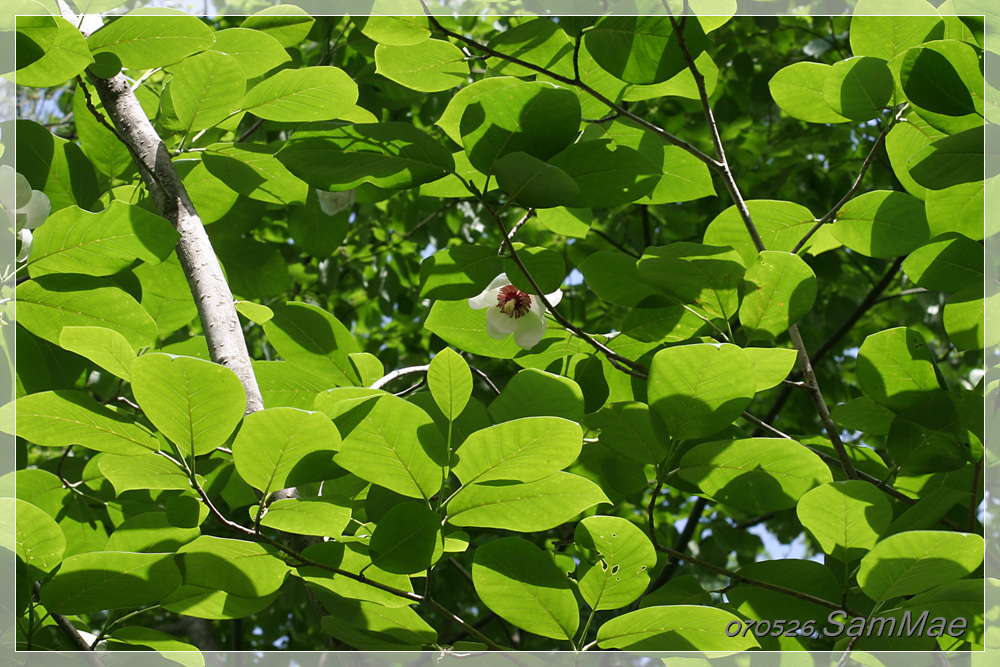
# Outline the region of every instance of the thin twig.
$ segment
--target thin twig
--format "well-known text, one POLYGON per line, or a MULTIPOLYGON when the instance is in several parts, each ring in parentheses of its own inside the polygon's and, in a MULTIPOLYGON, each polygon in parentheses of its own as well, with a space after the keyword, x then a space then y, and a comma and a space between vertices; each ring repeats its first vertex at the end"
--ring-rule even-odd
POLYGON ((421 373, 426 373, 429 368, 429 364, 426 365, 414 366, 395 370, 376 381, 369 387, 372 389, 382 389, 391 382, 396 379, 410 374, 421 373))
MULTIPOLYGON (((49 612, 49 614, 63 633, 78 650, 89 652, 94 650, 89 643, 84 639, 77 628, 64 616, 60 614, 49 612)), ((37 581, 34 584, 34 592, 40 599, 41 583, 37 581)))
POLYGON ((492 381, 486 373, 469 363, 469 368, 475 373, 483 380, 484 380, 494 393, 499 396, 501 392, 492 381))
POLYGON ((528 220, 534 213, 535 209, 529 207, 524 215, 514 226, 510 231, 505 240, 501 243, 497 253, 498 255, 502 255, 505 247, 509 241, 512 241, 517 232, 525 225, 528 220))
POLYGON ((625 247, 616 241, 603 231, 595 227, 591 227, 590 230, 620 251, 637 259, 642 258, 640 254, 625 247))

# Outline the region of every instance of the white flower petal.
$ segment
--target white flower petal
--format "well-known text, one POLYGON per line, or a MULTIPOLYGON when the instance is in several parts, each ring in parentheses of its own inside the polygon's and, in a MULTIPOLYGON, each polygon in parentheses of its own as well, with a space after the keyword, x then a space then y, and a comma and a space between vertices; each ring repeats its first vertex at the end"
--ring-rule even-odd
POLYGON ((31 252, 33 241, 32 235, 30 231, 26 229, 23 229, 18 232, 21 242, 21 248, 15 259, 16 262, 21 262, 27 259, 31 252))
POLYGON ((45 222, 50 213, 51 207, 48 197, 43 192, 33 189, 31 198, 27 205, 18 210, 18 214, 24 214, 24 222, 23 227, 27 229, 35 229, 45 222))
POLYGON ((507 316, 497 308, 491 308, 486 312, 487 331, 492 338, 497 339, 502 339, 514 332, 519 328, 519 320, 507 316))
POLYGON ((0 165, 0 203, 6 210, 11 211, 16 208, 15 194, 16 190, 17 175, 13 168, 8 165, 0 165))
POLYGON ((317 189, 316 192, 322 211, 328 216, 332 216, 350 207, 355 203, 356 195, 356 190, 351 190, 344 192, 329 192, 317 189))
POLYGON ((546 299, 553 308, 560 303, 562 296, 562 291, 558 289, 553 292, 546 295, 546 299))
POLYGON ((496 277, 485 290, 476 297, 472 297, 468 300, 470 308, 477 310, 497 305, 497 300, 499 295, 500 289, 510 283, 505 273, 496 277))
POLYGON ((536 345, 542 338, 546 330, 546 323, 544 317, 531 312, 518 320, 517 328, 514 334, 514 339, 518 346, 524 349, 530 349, 536 345))

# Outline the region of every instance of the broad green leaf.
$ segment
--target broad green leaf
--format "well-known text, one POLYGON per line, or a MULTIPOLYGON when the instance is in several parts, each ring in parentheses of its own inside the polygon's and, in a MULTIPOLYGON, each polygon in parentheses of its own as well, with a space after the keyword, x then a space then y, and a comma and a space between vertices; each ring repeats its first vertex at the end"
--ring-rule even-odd
POLYGON ((555 417, 530 417, 506 422, 471 433, 456 453, 457 460, 451 469, 463 485, 499 480, 529 482, 544 478, 570 465, 581 452, 583 434, 578 424, 555 417))
MULTIPOLYGON (((0 30, 7 32, 15 29, 14 43, 20 67, 23 68, 41 59, 54 41, 59 31, 59 27, 52 15, 39 11, 37 16, 27 15, 26 9, 44 10, 41 6, 34 4, 29 4, 30 0, 11 0, 13 12, 10 16, 5 15, 0 21, 0 30)), ((13 80, 11 73, 7 72, 3 77, 13 80)))
POLYGON ((522 89, 523 80, 510 76, 501 76, 482 79, 459 90, 452 98, 436 123, 445 133, 448 137, 458 145, 463 146, 461 126, 462 118, 467 108, 474 103, 482 96, 495 91, 505 91, 509 95, 513 95, 522 89))
POLYGON ((583 566, 578 576, 580 591, 587 604, 594 610, 619 609, 634 602, 645 590, 649 582, 649 571, 656 563, 656 553, 650 540, 635 524, 623 518, 612 516, 591 516, 578 523, 574 535, 574 540, 578 546, 594 551, 597 559, 596 563, 583 566))
POLYGON ((185 585, 223 591, 245 598, 263 597, 279 590, 290 568, 282 560, 275 549, 254 542, 203 535, 178 549, 177 554, 185 585))
POLYGON ((49 572, 62 561, 66 546, 66 539, 60 526, 44 511, 33 504, 22 499, 0 498, 0 507, 3 511, 0 515, 0 532, 3 536, 5 549, 11 547, 26 565, 44 572, 49 572))
POLYGON ((938 388, 932 357, 922 336, 917 330, 902 327, 896 327, 867 336, 860 348, 857 359, 857 378, 863 393, 878 403, 898 412, 905 409, 914 403, 921 393, 938 388))
POLYGON ((98 466, 102 475, 110 481, 119 495, 127 491, 138 489, 169 489, 186 490, 191 488, 191 483, 184 470, 165 458, 151 453, 134 456, 112 454, 108 453, 99 459, 98 466))
POLYGON ((454 422, 464 410, 471 396, 473 388, 472 375, 467 362, 457 353, 449 348, 445 348, 432 359, 427 374, 428 387, 437 405, 446 419, 454 422))
MULTIPOLYGON (((102 549, 108 538, 103 521, 104 516, 103 507, 94 507, 91 503, 93 497, 88 490, 84 492, 89 494, 85 497, 78 492, 84 489, 67 489, 58 476, 45 470, 34 468, 11 473, 0 481, 8 483, 2 495, 16 497, 33 505, 42 510, 58 523, 65 540, 64 557, 102 549)), ((100 484, 95 464, 88 467, 76 466, 68 460, 63 466, 63 475, 72 470, 82 470, 82 479, 92 488, 100 484)), ((13 510, 7 515, 12 527, 15 515, 13 510)))
MULTIPOLYGON (((635 258, 622 252, 608 251, 597 251, 589 256, 578 268, 584 277, 587 287, 601 298, 615 304, 631 307, 637 306, 645 300, 658 294, 649 284, 648 279, 639 274, 635 258)), ((657 302, 665 305, 665 301, 661 299, 657 302)))
POLYGON ((374 54, 377 73, 410 89, 422 92, 438 92, 454 88, 466 82, 470 75, 466 55, 456 46, 449 42, 435 39, 427 39, 413 45, 395 46, 383 44, 376 46, 374 54))
POLYGON ((930 39, 934 39, 943 32, 944 25, 939 16, 868 16, 856 15, 852 18, 850 30, 850 43, 853 54, 859 56, 869 56, 888 61, 911 47, 916 46, 930 39))
MULTIPOLYGON (((587 48, 602 68, 623 81, 635 84, 652 84, 667 80, 686 68, 685 58, 677 35, 673 30, 669 18, 664 16, 608 16, 599 20, 585 36, 587 48)), ((687 50, 692 57, 697 57, 705 48, 707 41, 697 20, 692 18, 686 22, 683 35, 687 50)))
POLYGON ((115 329, 127 339, 133 350, 153 345, 157 337, 155 323, 135 299, 123 290, 108 281, 97 278, 74 274, 55 274, 23 282, 17 288, 18 323, 35 335, 58 345, 62 329, 68 326, 99 326, 115 329))
POLYGON ((276 39, 282 47, 286 48, 299 45, 306 38, 315 22, 314 18, 301 8, 292 4, 278 4, 272 6, 268 6, 245 19, 242 24, 243 28, 258 30, 276 39))
POLYGON ((282 70, 266 78, 248 91, 238 104, 239 108, 267 120, 286 122, 295 122, 333 120, 352 110, 357 100, 358 92, 357 86, 348 74, 339 68, 327 66, 318 66, 282 70))
POLYGON ((948 628, 969 626, 968 630, 960 634, 960 639, 982 646, 985 638, 983 621, 984 595, 991 595, 996 590, 996 579, 986 579, 987 592, 985 592, 982 579, 962 580, 940 585, 901 602, 899 608, 905 611, 912 611, 914 616, 918 617, 927 610, 933 610, 932 618, 941 617, 948 619, 948 628), (965 621, 964 625, 955 622, 958 621, 965 621))
POLYGON ((246 411, 246 394, 238 377, 229 368, 201 359, 163 354, 146 354, 137 359, 131 368, 133 394, 144 413, 163 434, 176 444, 185 458, 209 453, 226 442, 246 411))
POLYGON ((831 412, 834 422, 845 428, 856 430, 872 435, 887 435, 895 413, 866 396, 861 396, 845 403, 832 407, 831 412))
POLYGON ((665 443, 657 434, 650 417, 649 408, 644 402, 617 402, 604 407, 598 412, 587 417, 587 427, 600 430, 599 441, 606 447, 619 455, 643 464, 657 464, 665 458, 668 453, 665 443))
MULTIPOLYGON (((700 99, 700 94, 693 75, 689 69, 684 69, 669 79, 658 84, 644 85, 633 85, 625 92, 624 101, 632 102, 671 96, 679 97, 687 99, 700 99)), ((699 72, 703 76, 706 92, 710 97, 714 92, 718 80, 719 70, 709 53, 703 52, 695 58, 695 65, 699 72)), ((682 151, 691 158, 697 159, 682 151)))
POLYGON ((471 354, 503 359, 509 359, 522 352, 521 348, 516 344, 512 336, 500 341, 493 339, 486 331, 486 316, 484 311, 471 309, 466 300, 460 301, 438 301, 434 302, 424 324, 427 329, 451 345, 471 354))
POLYGON ((937 531, 911 531, 890 536, 880 542, 862 559, 857 576, 861 590, 870 598, 878 602, 921 593, 940 585, 954 582, 964 578, 978 568, 983 562, 983 537, 973 534, 937 531))
POLYGON ((117 526, 104 547, 103 551, 122 551, 140 553, 157 553, 172 552, 199 536, 200 530, 196 527, 178 527, 170 523, 167 512, 146 512, 129 518, 117 526))
POLYGON ((430 416, 419 407, 391 395, 382 395, 374 400, 366 400, 351 409, 359 411, 357 425, 348 432, 344 432, 341 448, 334 458, 335 463, 363 479, 408 497, 428 499, 439 491, 443 482, 443 467, 447 462, 446 444, 430 416))
POLYGON ((350 371, 349 375, 354 385, 365 387, 370 386, 378 380, 386 375, 384 366, 380 360, 376 356, 366 352, 360 352, 358 353, 349 353, 348 358, 350 366, 350 371))
POLYGON ((761 514, 793 507, 806 492, 821 484, 832 482, 831 472, 822 459, 796 441, 776 438, 747 438, 713 442, 697 445, 683 456, 678 474, 684 479, 698 485, 703 492, 717 501, 734 507, 751 514, 761 514))
MULTIPOLYGON (((566 275, 566 266, 561 254, 549 248, 527 246, 516 241, 513 245, 518 254, 519 258, 540 289, 543 294, 550 294, 560 288, 566 275)), ((536 290, 515 262, 509 257, 503 257, 504 272, 514 286, 529 294, 534 294, 536 290)))
POLYGON ((748 268, 744 277, 743 300, 739 311, 740 321, 749 340, 775 338, 783 333, 810 310, 815 302, 817 291, 817 280, 812 270, 800 256, 789 253, 765 250, 759 254, 755 262, 748 268))
POLYGON ((159 445, 155 436, 145 427, 99 403, 83 392, 62 390, 37 393, 19 398, 16 403, 17 419, 17 434, 32 443, 43 446, 66 447, 75 444, 94 450, 127 455, 137 455, 159 450, 159 445))
POLYGON ((523 483, 507 483, 497 482, 470 485, 461 489, 447 505, 449 524, 461 527, 480 527, 523 532, 533 532, 551 529, 572 519, 581 512, 598 504, 610 502, 600 487, 585 478, 565 472, 558 472, 553 475, 533 482, 523 483))
MULTIPOLYGON (((983 166, 984 126, 975 127, 937 140, 914 153, 909 160, 910 175, 919 184, 931 190, 938 190, 966 183, 983 181, 983 166)), ((991 131, 986 140, 991 141, 997 135, 990 124, 991 131)))
POLYGON ((244 143, 237 145, 222 143, 209 146, 202 157, 205 168, 213 175, 238 193, 252 199, 275 204, 304 204, 309 193, 306 182, 290 171, 276 156, 272 147, 260 144, 244 143))
POLYGON ((724 429, 746 409, 756 392, 756 381, 750 360, 740 347, 729 344, 695 344, 671 347, 660 351, 654 356, 650 369, 648 384, 649 406, 663 419, 668 436, 679 439, 701 438, 715 434, 724 429))
MULTIPOLYGON (((986 312, 988 311, 991 319, 996 315, 1000 306, 1000 298, 996 293, 992 294, 983 303, 983 294, 981 286, 960 291, 950 296, 944 308, 944 326, 950 340, 960 350, 981 350, 986 344, 986 312)), ((996 330, 991 328, 990 346, 996 344, 996 330)))
POLYGON ((117 56, 125 68, 142 70, 166 66, 180 61, 190 55, 211 48, 214 42, 214 32, 198 18, 179 11, 160 8, 140 8, 107 23, 88 37, 87 42, 92 53, 111 52, 117 56))
MULTIPOLYGON (((809 209, 790 201, 772 200, 749 200, 746 204, 756 228, 767 250, 791 252, 798 243, 815 224, 815 218, 809 209)), ((732 246, 743 257, 745 265, 749 266, 757 255, 757 251, 748 232, 744 222, 735 206, 731 206, 712 220, 704 234, 703 244, 713 246, 732 246)), ((805 250, 811 246, 807 243, 805 250)))
POLYGON ((739 623, 740 619, 728 611, 703 606, 675 605, 648 607, 619 616, 604 623, 598 630, 597 641, 600 647, 646 652, 657 651, 737 651, 760 647, 751 632, 729 637, 725 629, 734 621, 739 623))
POLYGON ((516 152, 524 152, 545 162, 571 144, 578 134, 581 114, 578 97, 568 90, 542 82, 521 81, 512 86, 479 92, 465 107, 460 124, 461 142, 472 165, 485 174, 491 173, 497 160, 505 155, 516 152))
POLYGON ((608 138, 592 141, 581 141, 567 147, 549 160, 550 164, 560 169, 571 177, 580 188, 579 193, 564 205, 578 208, 610 208, 635 201, 650 193, 659 181, 663 171, 663 167, 634 149, 623 145, 616 145, 608 138))
POLYGON ((838 62, 825 74, 823 92, 824 99, 834 112, 854 121, 866 121, 879 116, 892 97, 894 87, 892 75, 886 62, 878 58, 866 57, 856 57, 838 62))
POLYGON ((408 124, 399 121, 369 124, 356 124, 288 141, 276 156, 291 172, 314 187, 328 191, 347 191, 367 182, 382 188, 408 188, 441 178, 454 169, 454 161, 446 148, 428 135, 408 124))
POLYGON ((584 410, 584 397, 579 385, 571 379, 532 368, 527 368, 516 374, 489 407, 490 413, 496 422, 503 422, 531 416, 554 416, 577 422, 582 421, 584 410))
POLYGON ((850 201, 839 211, 832 229, 833 235, 847 247, 865 256, 883 258, 889 258, 907 254, 919 247, 929 239, 929 231, 923 204, 919 199, 902 192, 881 190, 869 192, 850 201))
MULTIPOLYGON (((246 192, 253 192, 261 179, 256 179, 248 184, 233 182, 231 187, 227 181, 210 171, 200 155, 199 159, 174 159, 174 164, 204 225, 212 224, 233 215, 240 215, 250 206, 260 206, 243 197, 233 188, 238 188, 246 192)), ((242 169, 242 167, 226 164, 226 160, 216 159, 216 170, 225 175, 224 169, 242 169)))
POLYGON ((547 229, 556 234, 573 238, 585 238, 594 219, 591 209, 577 209, 562 207, 538 210, 535 215, 539 222, 547 229))
POLYGON ((647 343, 666 343, 688 341, 710 329, 710 323, 705 321, 704 316, 690 308, 680 305, 673 305, 659 308, 643 308, 630 311, 622 324, 622 332, 633 339, 647 343))
POLYGON ((775 387, 788 377, 797 362, 797 350, 790 348, 780 348, 746 347, 744 352, 752 363, 756 380, 756 391, 760 392, 775 387))
POLYGON ((429 20, 424 16, 419 16, 363 16, 351 17, 355 24, 364 35, 375 42, 392 46, 408 46, 418 44, 430 38, 429 20))
POLYGON ((983 246, 963 235, 955 232, 948 232, 937 237, 912 252, 904 261, 902 267, 907 276, 916 284, 927 289, 948 292, 956 292, 963 289, 981 286, 984 281, 984 259, 983 246))
POLYGON ((579 627, 579 609, 569 581, 552 560, 552 556, 526 540, 516 537, 506 537, 489 542, 476 549, 473 559, 472 576, 476 590, 485 605, 502 618, 520 628, 534 634, 556 639, 571 640, 579 627))
POLYGON ((230 286, 234 295, 241 298, 266 299, 280 295, 291 289, 289 271, 287 262, 281 254, 277 244, 262 243, 249 238, 229 238, 216 240, 213 245, 229 279, 230 286))
POLYGON ((137 258, 155 265, 168 257, 176 245, 179 234, 168 221, 141 208, 115 200, 103 211, 92 213, 74 206, 64 208, 51 215, 42 227, 34 232, 34 246, 29 264, 31 275, 36 278, 47 273, 75 273, 99 276, 111 275, 129 267, 137 258))
POLYGON ((247 617, 260 612, 267 608, 283 592, 279 590, 268 596, 247 598, 234 595, 225 591, 184 584, 162 600, 161 605, 164 609, 191 617, 216 620, 228 620, 247 617))
POLYGON ((981 126, 984 112, 982 53, 975 46, 951 39, 930 42, 910 49, 898 56, 890 63, 912 108, 929 124, 947 134, 954 134, 981 126))
POLYGON ((181 576, 172 553, 137 553, 96 551, 66 558, 57 574, 41 588, 41 601, 51 613, 70 614, 87 613, 110 609, 131 608, 157 604, 181 585, 181 576))
POLYGON ((927 219, 931 237, 950 232, 957 232, 975 241, 983 240, 985 233, 983 222, 985 217, 985 182, 971 182, 954 186, 940 190, 927 190, 925 199, 927 219))
POLYGON ((74 78, 94 62, 86 41, 79 29, 60 16, 52 16, 40 21, 41 17, 20 17, 17 26, 19 67, 14 75, 18 85, 45 88, 58 86, 74 78), (26 53, 26 43, 22 40, 31 40, 37 52, 33 56, 26 53), (38 41, 50 43, 43 47, 38 41))
POLYGON ((55 135, 42 125, 26 119, 15 120, 16 138, 14 145, 18 157, 17 171, 27 179, 32 189, 40 190, 49 198, 52 213, 67 206, 78 205, 84 208, 91 208, 100 195, 94 168, 78 145, 55 135))
POLYGON ((639 273, 648 285, 664 294, 673 301, 691 305, 711 318, 727 320, 736 313, 739 301, 738 290, 740 279, 744 272, 743 260, 737 252, 727 247, 713 247, 687 242, 680 242, 664 246, 648 248, 637 264, 639 273))
POLYGON ((214 126, 230 116, 245 93, 245 76, 236 59, 213 49, 187 58, 175 69, 170 91, 174 112, 186 132, 197 131, 214 126))
POLYGON ((682 576, 675 576, 666 584, 646 595, 640 600, 640 608, 655 606, 680 605, 696 605, 711 606, 712 598, 693 575, 684 575, 682 576))
POLYGON ((796 508, 797 517, 819 543, 824 552, 843 562, 851 562, 867 552, 887 529, 893 518, 892 506, 884 493, 869 483, 856 480, 847 480, 816 487, 802 496, 796 508))
MULTIPOLYGON (((266 32, 240 27, 216 31, 214 44, 212 50, 226 54, 234 59, 247 80, 263 75, 282 64, 289 61, 290 57, 278 41, 266 32)), ((241 90, 240 97, 244 94, 241 90)))
MULTIPOLYGON (((101 173, 114 177, 119 177, 134 170, 135 166, 127 147, 91 113, 87 107, 87 96, 84 88, 78 86, 73 97, 73 117, 79 145, 93 167, 101 173)), ((103 105, 91 92, 91 101, 95 109, 104 114, 103 105)), ((136 92, 141 104, 148 104, 148 98, 143 93, 146 87, 142 87, 136 92)))
POLYGON ((351 510, 344 499, 335 497, 331 498, 288 498, 271 503, 261 521, 262 525, 288 533, 304 535, 323 535, 337 538, 342 534, 351 517, 351 510))
POLYGON ((180 641, 171 635, 154 629, 138 626, 115 628, 110 637, 111 643, 122 642, 129 646, 141 646, 161 653, 172 652, 171 659, 187 667, 204 667, 205 661, 198 648, 193 644, 180 641))
POLYGON ((271 305, 273 317, 262 325, 269 342, 287 362, 298 368, 325 379, 335 386, 350 386, 348 354, 361 351, 348 329, 329 313, 316 306, 301 302, 288 302, 271 305))
POLYGON ((505 154, 493 164, 497 182, 502 190, 524 207, 539 208, 549 208, 559 206, 573 200, 578 194, 580 189, 576 182, 563 170, 525 153, 521 151, 505 154))
POLYGON ((943 391, 929 391, 918 395, 912 405, 896 415, 891 424, 886 442, 887 447, 894 463, 899 466, 901 473, 910 475, 943 472, 959 469, 967 463, 970 457, 967 432, 962 424, 962 419, 955 401, 951 394, 943 391))
MULTIPOLYGON (((572 78, 574 74, 572 64, 573 44, 571 40, 556 22, 546 17, 526 21, 503 32, 498 34, 490 40, 488 47, 494 51, 540 67, 557 74, 572 78)), ((539 74, 535 70, 501 58, 491 58, 487 61, 491 70, 505 76, 513 76, 524 77, 539 74)))
POLYGON ((441 250, 422 260, 420 268, 420 296, 432 299, 453 300, 466 299, 477 295, 484 290, 497 275, 502 272, 502 260, 494 248, 481 245, 463 244, 441 250))
POLYGON ((64 327, 61 332, 59 342, 62 348, 78 354, 90 360, 105 370, 122 379, 129 381, 131 365, 135 361, 136 356, 127 340, 115 330, 102 327, 85 326, 87 327, 64 327))
POLYGON ((832 66, 821 63, 804 61, 788 65, 777 72, 769 82, 769 88, 773 99, 783 112, 795 118, 813 123, 841 123, 850 120, 833 109, 824 96, 824 90, 827 77, 832 75, 832 66))
POLYGON ((266 495, 280 489, 322 479, 318 477, 340 446, 340 435, 328 417, 320 413, 285 407, 275 407, 258 411, 246 416, 233 444, 233 460, 238 473, 246 482, 266 495))
POLYGON ((372 602, 329 594, 322 597, 324 608, 332 614, 321 618, 322 631, 361 650, 384 649, 388 647, 400 650, 417 650, 426 645, 434 645, 438 638, 436 631, 413 610, 407 607, 388 607, 372 602))
POLYGON ((369 545, 373 564, 386 571, 401 574, 413 574, 426 570, 443 556, 442 517, 424 505, 413 502, 405 502, 395 506, 379 519, 369 545))
POLYGON ((925 198, 928 191, 923 185, 918 184, 910 174, 910 160, 915 154, 935 140, 947 135, 932 127, 925 121, 915 114, 910 114, 905 123, 897 123, 890 131, 885 139, 886 150, 894 173, 909 194, 919 198, 925 198))

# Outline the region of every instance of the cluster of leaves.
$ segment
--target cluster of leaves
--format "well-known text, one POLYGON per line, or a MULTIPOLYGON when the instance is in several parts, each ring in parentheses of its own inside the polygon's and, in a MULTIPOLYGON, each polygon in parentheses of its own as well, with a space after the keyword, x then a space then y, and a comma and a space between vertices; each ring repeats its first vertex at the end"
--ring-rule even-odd
POLYGON ((3 409, 6 430, 17 412, 18 471, 4 478, 0 501, 17 539, 18 641, 21 648, 148 648, 283 647, 699 650, 784 649, 967 649, 983 645, 982 465, 984 433, 984 323, 984 139, 983 23, 931 12, 918 17, 624 16, 553 18, 313 17, 291 5, 209 22, 178 12, 131 11, 88 35, 60 16, 20 17, 17 84, 48 91, 63 120, 16 120, 18 170, 53 206, 18 277, 16 400, 3 409), (247 412, 248 384, 210 353, 201 316, 175 247, 180 235, 158 209, 136 158, 94 90, 124 72, 198 212, 234 293, 264 410, 247 412), (501 272, 529 295, 566 291, 541 342, 529 350, 488 335, 484 315, 467 304, 501 272), (824 634, 831 611, 848 621, 923 613, 968 622, 963 632, 824 634), (764 547, 754 525, 784 543, 804 540, 803 557, 756 562, 764 547), (177 619, 210 623, 204 637, 177 619))

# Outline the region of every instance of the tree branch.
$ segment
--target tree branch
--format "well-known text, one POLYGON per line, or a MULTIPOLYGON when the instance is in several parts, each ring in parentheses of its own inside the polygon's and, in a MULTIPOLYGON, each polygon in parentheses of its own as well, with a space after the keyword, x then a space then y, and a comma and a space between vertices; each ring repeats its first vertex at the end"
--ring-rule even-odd
POLYGON ((372 389, 382 389, 394 380, 405 375, 420 373, 425 373, 429 370, 429 365, 414 366, 395 370, 376 381, 369 387, 372 389))

